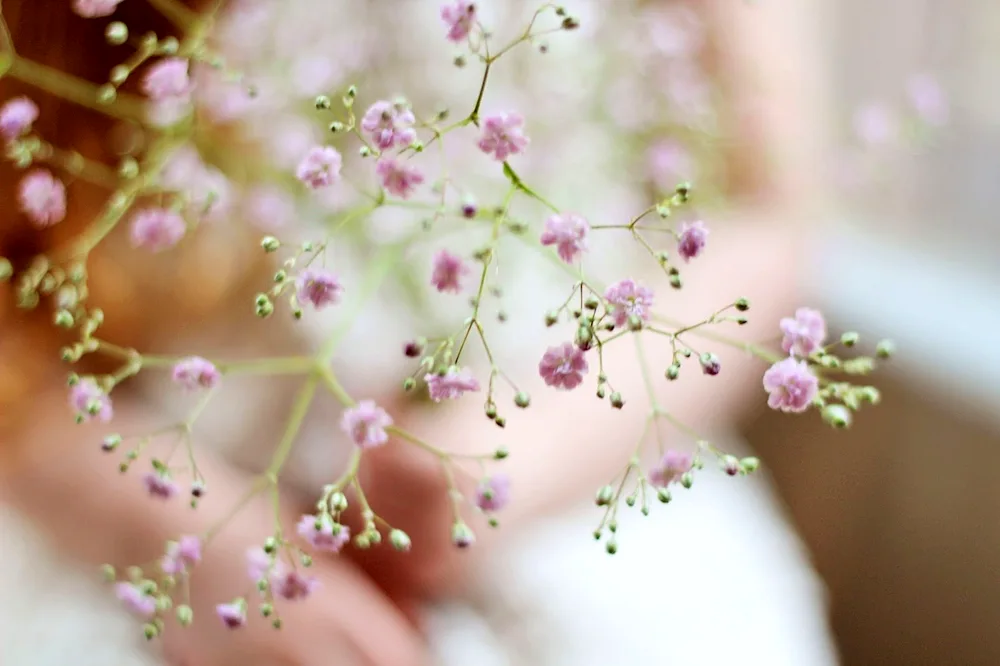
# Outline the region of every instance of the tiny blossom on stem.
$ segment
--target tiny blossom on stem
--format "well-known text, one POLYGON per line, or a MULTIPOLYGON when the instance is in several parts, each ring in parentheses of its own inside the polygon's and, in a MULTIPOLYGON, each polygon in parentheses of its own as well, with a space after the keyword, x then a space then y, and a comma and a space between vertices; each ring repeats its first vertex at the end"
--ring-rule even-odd
POLYGON ((166 575, 177 575, 201 561, 201 540, 195 535, 185 535, 175 542, 168 543, 166 553, 161 559, 161 568, 166 575))
POLYGON ((142 91, 153 100, 160 101, 186 101, 190 96, 193 87, 188 73, 189 63, 187 59, 181 58, 164 58, 151 65, 142 80, 142 91))
POLYGON ((338 277, 328 271, 321 269, 307 269, 298 274, 296 281, 296 297, 300 303, 308 303, 317 311, 339 302, 343 287, 338 277))
POLYGON ((414 115, 407 105, 380 100, 371 105, 365 113, 361 121, 361 128, 371 139, 374 144, 381 150, 387 150, 395 146, 402 147, 410 146, 416 139, 416 133, 412 126, 416 120, 414 115))
POLYGON ((785 352, 802 357, 807 357, 821 347, 827 335, 826 323, 821 313, 817 310, 804 307, 796 309, 794 317, 781 318, 779 326, 784 336, 781 345, 785 352))
POLYGON ((462 289, 462 279, 471 272, 469 268, 462 259, 446 250, 441 250, 435 254, 433 261, 433 268, 431 276, 431 283, 439 292, 460 293, 462 289))
POLYGON ((189 391, 214 388, 221 378, 221 374, 215 365, 206 359, 199 357, 190 357, 180 361, 173 367, 172 374, 173 381, 189 391))
POLYGON ((393 423, 392 419, 388 413, 371 400, 362 400, 357 405, 344 411, 341 421, 341 429, 350 436, 351 440, 361 448, 371 448, 383 445, 388 441, 388 434, 385 429, 393 423))
POLYGON ((529 139, 523 133, 524 118, 519 114, 511 112, 509 113, 501 113, 488 116, 482 121, 482 133, 478 145, 481 151, 488 154, 492 154, 495 160, 502 162, 512 155, 523 153, 529 143, 529 139))
POLYGON ((692 469, 693 458, 691 454, 669 449, 656 466, 649 472, 649 482, 656 487, 665 487, 674 482, 678 482, 683 475, 692 469))
POLYGON ((457 399, 467 392, 476 392, 480 390, 480 384, 472 375, 471 370, 467 368, 460 368, 450 367, 444 375, 433 373, 425 375, 424 379, 428 386, 429 394, 434 403, 447 399, 457 399))
POLYGON ((391 158, 381 158, 376 165, 376 172, 383 188, 391 194, 404 199, 408 198, 419 184, 424 183, 424 177, 420 171, 414 167, 410 167, 391 158))
POLYGON ((72 8, 75 13, 84 18, 94 18, 107 16, 113 13, 122 0, 74 0, 72 8))
POLYGON ((13 140, 30 131, 32 125, 37 119, 39 115, 39 110, 36 104, 29 98, 24 95, 10 100, 0 108, 0 133, 6 140, 13 140))
POLYGON ((156 609, 156 602, 155 598, 148 594, 137 585, 132 583, 124 582, 120 582, 115 585, 115 592, 117 597, 130 611, 138 616, 145 618, 151 618, 155 615, 156 609))
POLYGON ((66 194, 65 187, 61 181, 54 177, 50 171, 43 169, 37 169, 28 174, 19 182, 18 197, 21 209, 32 221, 38 227, 43 228, 51 226, 63 220, 66 214, 66 194))
POLYGON ((174 246, 184 237, 186 230, 186 223, 184 219, 179 213, 164 208, 150 208, 138 211, 132 216, 130 224, 130 236, 133 247, 145 249, 154 252, 161 252, 174 246))
POLYGON ((241 599, 233 602, 220 604, 216 605, 216 614, 227 628, 232 629, 236 629, 245 625, 247 620, 246 605, 241 599))
POLYGON ((709 231, 705 226, 701 220, 692 222, 683 222, 678 241, 678 251, 681 257, 687 262, 701 254, 706 244, 709 231))
POLYGON ((440 16, 447 28, 447 39, 455 43, 460 43, 466 40, 476 20, 476 3, 465 0, 456 0, 445 4, 440 8, 440 16))
POLYGON ((625 279, 611 286, 606 290, 605 297, 610 306, 610 310, 616 326, 621 327, 625 326, 630 316, 634 315, 647 322, 651 314, 650 309, 652 305, 654 295, 651 290, 640 285, 631 279, 625 279))
POLYGON ((713 353, 707 352, 699 355, 699 362, 702 368, 704 374, 711 376, 715 376, 719 374, 721 370, 721 363, 717 355, 713 353))
POLYGON ((169 499, 178 493, 179 489, 178 485, 173 481, 167 473, 156 471, 150 471, 143 475, 142 480, 144 486, 149 495, 153 497, 165 500, 169 499))
POLYGON ((341 154, 334 148, 330 146, 313 146, 299 164, 296 173, 298 179, 312 189, 317 189, 329 186, 339 181, 342 164, 341 154))
POLYGON ((510 479, 508 475, 499 473, 482 480, 477 488, 476 497, 476 504, 482 511, 492 513, 500 510, 508 504, 511 498, 510 479))
POLYGON ((318 579, 295 570, 286 570, 272 574, 271 583, 272 589, 277 596, 290 601, 304 600, 319 588, 319 583, 318 579))
POLYGON ((93 379, 86 378, 79 381, 70 389, 69 400, 71 406, 83 421, 95 419, 101 422, 109 422, 113 415, 113 409, 111 399, 97 384, 93 379))
POLYGON ((567 342, 551 347, 544 353, 538 367, 539 373, 547 385, 562 389, 570 390, 575 388, 582 383, 583 379, 589 368, 588 364, 584 356, 584 352, 571 342, 567 342))
POLYGON ((590 229, 589 223, 580 215, 573 213, 563 213, 550 215, 546 220, 540 239, 541 244, 545 246, 555 245, 559 256, 567 263, 572 263, 576 261, 580 254, 588 249, 588 236, 590 229))
POLYGON ((329 515, 316 516, 307 514, 302 516, 297 526, 297 532, 304 539, 309 542, 312 547, 318 550, 332 552, 338 552, 350 541, 350 530, 348 526, 335 523, 329 515))
POLYGON ((763 387, 769 393, 768 406, 773 409, 793 413, 800 413, 806 411, 818 393, 819 384, 818 379, 810 370, 806 362, 789 357, 772 365, 765 373, 763 377, 763 387))

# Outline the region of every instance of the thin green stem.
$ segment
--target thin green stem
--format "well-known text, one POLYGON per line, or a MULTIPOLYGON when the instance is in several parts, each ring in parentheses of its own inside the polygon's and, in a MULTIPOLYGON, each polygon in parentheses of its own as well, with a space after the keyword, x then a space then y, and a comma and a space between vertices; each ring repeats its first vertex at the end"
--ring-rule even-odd
POLYGON ((108 104, 98 103, 98 87, 91 83, 55 69, 18 56, 14 58, 9 71, 9 75, 23 82, 51 93, 61 98, 79 105, 118 119, 140 121, 145 119, 145 106, 142 100, 129 94, 119 94, 114 101, 108 104))
POLYGON ((168 20, 181 30, 187 31, 193 28, 199 20, 199 15, 195 12, 176 0, 148 0, 149 4, 160 13, 168 20))
POLYGON ((313 399, 319 382, 319 375, 313 374, 306 381, 295 398, 282 438, 273 456, 270 464, 266 472, 266 477, 269 483, 277 484, 277 477, 280 472, 292 449, 313 399))

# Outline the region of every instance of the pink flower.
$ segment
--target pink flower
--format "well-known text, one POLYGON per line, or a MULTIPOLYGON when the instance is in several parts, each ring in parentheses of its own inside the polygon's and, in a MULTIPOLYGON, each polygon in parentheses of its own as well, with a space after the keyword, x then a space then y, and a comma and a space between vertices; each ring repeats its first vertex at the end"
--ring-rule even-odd
POLYGON ((605 299, 609 302, 612 316, 616 326, 621 327, 625 326, 629 318, 633 315, 637 316, 643 321, 648 321, 650 317, 650 309, 652 305, 654 296, 652 291, 638 284, 633 279, 625 279, 611 286, 606 290, 605 299))
POLYGON ((218 604, 216 607, 216 614, 227 628, 232 629, 236 629, 245 625, 247 620, 246 609, 246 603, 241 599, 230 603, 218 604))
POLYGON ((341 421, 341 429, 350 436, 351 440, 361 448, 371 448, 383 445, 388 441, 388 434, 385 429, 393 423, 392 418, 372 400, 363 400, 355 406, 344 411, 341 421))
POLYGON ((649 476, 650 483, 657 487, 666 487, 671 483, 678 482, 683 474, 691 470, 693 463, 693 457, 689 454, 672 450, 668 450, 655 468, 650 471, 649 476))
POLYGON ((580 254, 588 249, 587 237, 590 229, 588 222, 580 215, 574 213, 552 214, 545 222, 544 229, 540 239, 541 244, 545 246, 555 245, 559 255, 566 263, 574 263, 580 254))
POLYGON ((529 144, 529 140, 523 133, 524 118, 516 113, 501 113, 488 116, 483 120, 481 137, 478 143, 479 149, 488 154, 492 154, 497 161, 504 162, 509 156, 522 153, 529 144))
POLYGON ((412 144, 416 139, 416 133, 412 126, 416 120, 411 110, 404 104, 396 104, 382 100, 371 105, 365 113, 361 121, 361 129, 370 136, 371 140, 380 150, 385 151, 395 146, 406 147, 412 144))
POLYGON ((39 115, 39 110, 36 104, 29 98, 24 95, 10 100, 0 108, 0 133, 6 140, 13 140, 30 131, 32 125, 37 119, 39 115))
POLYGON ((376 165, 376 172, 381 181, 382 187, 390 193, 406 200, 418 184, 424 183, 424 177, 420 171, 413 167, 409 167, 391 158, 381 158, 376 165))
POLYGON ((476 392, 480 390, 480 384, 472 375, 468 368, 459 369, 451 366, 444 375, 433 373, 425 375, 424 379, 427 384, 431 399, 436 403, 446 399, 456 399, 460 397, 466 392, 476 392))
POLYGON ((161 559, 161 567, 164 573, 170 575, 177 575, 201 561, 201 541, 197 536, 185 535, 176 542, 168 542, 166 553, 161 559))
POLYGON ((442 6, 440 12, 441 18, 448 28, 447 39, 455 43, 459 43, 466 40, 475 22, 476 16, 476 10, 475 3, 464 0, 455 0, 442 6))
POLYGON ((915 75, 908 81, 907 90, 911 103, 920 119, 929 125, 940 126, 947 124, 949 116, 949 105, 948 100, 939 84, 930 75, 915 75))
POLYGON ((321 269, 307 269, 298 274, 296 281, 296 293, 298 301, 303 304, 310 303, 314 309, 319 310, 339 302, 343 287, 338 278, 328 271, 321 269))
POLYGON ((143 475, 142 480, 145 487, 149 495, 156 498, 166 500, 172 498, 178 491, 178 486, 170 477, 167 473, 163 472, 151 471, 143 475))
POLYGON ((312 189, 319 189, 339 182, 342 165, 342 158, 340 154, 335 148, 328 146, 314 146, 307 154, 298 165, 296 173, 297 178, 312 189))
MULTIPOLYGON (((248 549, 246 554, 247 570, 248 577, 255 583, 266 578, 272 567, 271 557, 260 547, 248 549)), ((279 568, 276 565, 275 569, 279 568)))
POLYGON ((583 351, 570 342, 548 348, 538 365, 539 373, 547 385, 568 390, 575 388, 580 384, 589 368, 583 351))
POLYGON ((819 383, 818 378, 810 371, 807 362, 790 357, 773 364, 765 373, 763 377, 763 386, 769 394, 768 406, 773 409, 782 411, 799 413, 807 410, 818 392, 819 383))
POLYGON ((130 224, 130 234, 133 247, 146 249, 152 252, 160 252, 175 246, 183 237, 186 231, 186 223, 184 219, 179 213, 164 208, 148 208, 136 212, 132 217, 130 224))
POLYGON ((142 80, 142 91, 153 100, 160 101, 170 100, 185 101, 189 99, 193 87, 188 72, 189 64, 188 59, 171 57, 162 59, 150 66, 142 80))
POLYGON ((46 169, 37 169, 25 176, 20 182, 18 192, 19 201, 21 209, 32 221, 38 227, 43 228, 51 226, 63 220, 66 214, 66 195, 65 186, 46 169))
POLYGON ((202 388, 209 389, 215 387, 221 378, 221 374, 214 364, 203 358, 194 356, 184 359, 173 366, 172 377, 173 381, 187 390, 192 391, 202 388))
POLYGON ((115 585, 115 592, 118 599, 133 613, 141 617, 148 619, 152 618, 156 612, 156 601, 154 597, 145 593, 139 586, 132 583, 124 582, 120 582, 115 585))
POLYGON ((431 279, 431 284, 440 292, 460 293, 462 289, 461 279, 469 274, 470 270, 461 258, 445 250, 441 250, 434 255, 431 279))
POLYGON ((812 308, 801 307, 796 310, 794 318, 788 317, 782 318, 779 325, 784 336, 782 342, 782 348, 785 352, 805 358, 822 346, 827 334, 825 320, 820 312, 812 308))
POLYGON ((511 497, 509 476, 501 473, 483 479, 477 489, 476 504, 482 511, 492 513, 500 510, 508 504, 511 497))
POLYGON ((73 7, 73 11, 84 18, 92 18, 108 16, 114 12, 117 6, 123 0, 74 0, 73 7))
POLYGON ((94 418, 102 422, 109 422, 113 415, 113 409, 111 399, 97 384, 93 379, 86 378, 79 381, 71 388, 69 398, 70 405, 75 411, 78 417, 84 421, 94 418))
POLYGON ((348 526, 335 523, 329 515, 325 514, 319 517, 312 515, 302 515, 297 527, 298 534, 310 543, 317 550, 332 552, 338 552, 350 541, 350 530, 348 526))
POLYGON ((681 257, 687 262, 700 255, 706 244, 709 231, 701 220, 691 222, 683 222, 678 241, 678 251, 681 257))
POLYGON ((319 588, 319 580, 312 576, 308 576, 295 570, 285 571, 278 575, 273 575, 271 581, 272 590, 277 596, 290 601, 303 600, 319 588))

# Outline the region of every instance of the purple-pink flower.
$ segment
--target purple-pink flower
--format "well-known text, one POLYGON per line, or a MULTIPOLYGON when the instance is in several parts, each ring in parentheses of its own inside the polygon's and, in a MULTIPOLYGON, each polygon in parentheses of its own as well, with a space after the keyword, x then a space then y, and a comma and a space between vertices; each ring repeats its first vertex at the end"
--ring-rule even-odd
POLYGON ((476 504, 482 511, 492 513, 500 510, 508 504, 511 498, 510 479, 508 475, 499 473, 482 480, 477 488, 476 497, 476 504))
POLYGON ((302 516, 297 526, 297 532, 304 539, 309 542, 312 547, 318 550, 332 552, 338 552, 350 541, 350 530, 348 526, 335 523, 329 515, 325 514, 319 517, 307 514, 302 516))
POLYGON ((156 498, 166 500, 171 498, 179 492, 179 487, 166 472, 156 471, 150 471, 143 475, 142 480, 144 486, 149 495, 156 498))
POLYGON ((170 57, 158 61, 149 67, 142 81, 142 91, 153 100, 160 101, 185 101, 189 99, 193 87, 188 73, 189 63, 185 58, 170 57))
POLYGON ((83 18, 94 18, 107 16, 113 13, 122 0, 74 0, 73 5, 73 11, 83 18))
POLYGON ((245 625, 247 620, 246 603, 241 599, 233 602, 220 604, 216 605, 216 614, 227 628, 232 629, 236 629, 245 625))
MULTIPOLYGON (((266 578, 272 567, 271 557, 260 547, 256 547, 248 550, 246 553, 247 575, 255 583, 266 578)), ((279 568, 280 562, 275 563, 275 569, 279 568)))
POLYGON ((95 419, 101 422, 109 422, 113 415, 113 409, 111 399, 97 384, 93 379, 86 378, 80 380, 70 389, 69 400, 71 406, 75 411, 78 417, 85 421, 95 419))
POLYGON ((21 209, 32 221, 38 227, 43 228, 51 226, 63 220, 66 214, 66 196, 65 185, 46 169, 36 169, 20 180, 18 191, 18 197, 21 209))
POLYGON ((763 377, 763 387, 769 393, 768 406, 773 409, 788 412, 800 413, 808 409, 818 392, 819 384, 818 378, 811 372, 806 362, 789 357, 772 365, 765 373, 763 377))
POLYGON ((183 217, 177 212, 162 208, 147 208, 137 212, 132 216, 130 224, 130 236, 133 247, 146 249, 152 252, 161 252, 174 246, 184 237, 186 230, 186 223, 183 217))
POLYGON ((681 257, 687 262, 700 255, 706 244, 709 231, 702 221, 698 220, 693 222, 683 222, 678 241, 678 251, 681 257))
POLYGON ((368 135, 379 150, 385 151, 395 146, 402 147, 410 146, 416 139, 416 133, 412 126, 415 122, 415 117, 411 110, 404 104, 380 100, 371 105, 365 113, 361 121, 361 129, 368 135))
POLYGON ((545 246, 555 245, 559 256, 567 263, 572 263, 577 260, 580 254, 588 249, 588 236, 590 229, 589 223, 580 215, 573 213, 563 213, 550 215, 546 220, 540 239, 541 244, 545 246))
POLYGON ((275 595, 289 601, 303 600, 319 588, 318 579, 295 570, 286 570, 281 572, 273 574, 270 583, 275 595))
POLYGON ((214 364, 204 358, 193 356, 181 360, 173 367, 172 376, 173 381, 187 390, 192 391, 200 389, 210 389, 216 386, 221 378, 221 374, 214 364))
POLYGON ((460 293, 462 289, 462 279, 470 273, 470 269, 460 257, 445 250, 441 250, 433 257, 433 266, 431 278, 431 284, 440 292, 460 293))
POLYGON ((476 17, 476 3, 465 0, 455 0, 446 3, 441 7, 440 16, 447 28, 447 39, 455 43, 460 43, 466 40, 475 23, 476 17))
POLYGON ((341 421, 341 429, 350 436, 351 440, 361 448, 371 448, 383 445, 388 441, 388 434, 385 429, 393 424, 392 417, 372 400, 362 400, 357 405, 344 411, 341 421))
POLYGON ((329 186, 339 181, 342 164, 341 154, 334 148, 330 146, 313 146, 299 164, 296 173, 298 179, 312 189, 317 189, 329 186))
POLYGON ((451 367, 443 375, 435 373, 426 374, 424 378, 427 383, 430 397, 435 402, 440 402, 447 399, 457 399, 467 392, 477 392, 481 388, 479 382, 474 378, 470 369, 451 367))
POLYGON ((491 155, 498 161, 503 162, 510 156, 522 153, 529 144, 529 139, 523 133, 524 118, 519 114, 511 112, 494 114, 486 117, 482 123, 482 134, 477 146, 484 152, 491 155))
POLYGON ((380 158, 376 164, 376 172, 383 188, 391 194, 404 199, 408 198, 417 186, 424 182, 424 176, 419 170, 391 158, 380 158))
POLYGON ((303 304, 309 303, 316 311, 339 302, 343 287, 338 277, 328 271, 321 269, 305 269, 296 277, 296 295, 299 302, 303 304))
POLYGON ((610 311, 616 326, 621 327, 625 326, 630 316, 635 315, 643 321, 648 321, 651 314, 650 309, 652 305, 654 295, 652 291, 640 285, 631 279, 625 279, 611 286, 606 290, 605 297, 610 306, 610 311))
POLYGON ((10 100, 0 108, 0 136, 8 140, 13 140, 30 131, 32 125, 37 119, 39 115, 39 110, 36 104, 29 98, 24 95, 10 100))
POLYGON ((693 459, 691 454, 669 449, 660 461, 657 466, 650 470, 649 477, 650 483, 656 487, 666 487, 671 483, 678 482, 683 475, 692 469, 693 459))
POLYGON ((161 568, 166 575, 178 575, 201 561, 201 540, 195 535, 185 535, 175 542, 169 542, 165 554, 161 559, 161 568))
POLYGON ((539 373, 547 385, 563 389, 570 390, 581 384, 589 368, 583 352, 570 341, 548 348, 538 365, 539 373))
POLYGON ((156 612, 156 602, 155 598, 143 591, 138 585, 127 582, 120 582, 115 585, 115 592, 118 599, 133 613, 143 618, 148 619, 152 618, 156 612))
POLYGON ((827 335, 826 323, 821 313, 817 310, 805 307, 801 307, 796 310, 794 317, 785 317, 780 320, 780 328, 783 334, 782 349, 786 352, 803 358, 807 357, 821 347, 827 335))

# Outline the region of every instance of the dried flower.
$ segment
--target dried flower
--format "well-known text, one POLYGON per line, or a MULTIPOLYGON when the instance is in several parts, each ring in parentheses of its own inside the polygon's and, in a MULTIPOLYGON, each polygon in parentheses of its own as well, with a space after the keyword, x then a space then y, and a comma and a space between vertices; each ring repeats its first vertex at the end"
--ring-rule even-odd
POLYGON ((679 482, 682 476, 692 470, 693 460, 691 454, 668 449, 656 467, 649 472, 649 480, 652 485, 662 489, 672 483, 679 482))
POLYGON ((464 0, 455 0, 442 5, 440 12, 440 17, 447 27, 447 39, 455 43, 460 43, 466 40, 476 20, 476 10, 475 3, 464 0))

